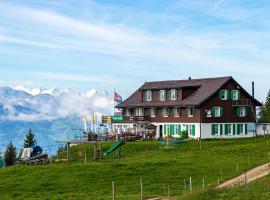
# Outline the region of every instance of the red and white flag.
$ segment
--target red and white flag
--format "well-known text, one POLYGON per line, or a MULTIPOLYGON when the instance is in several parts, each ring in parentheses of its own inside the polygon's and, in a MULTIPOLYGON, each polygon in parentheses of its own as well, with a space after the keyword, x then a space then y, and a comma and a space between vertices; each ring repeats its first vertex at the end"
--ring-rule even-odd
POLYGON ((122 101, 122 97, 116 92, 114 92, 114 101, 118 103, 121 103, 122 101))

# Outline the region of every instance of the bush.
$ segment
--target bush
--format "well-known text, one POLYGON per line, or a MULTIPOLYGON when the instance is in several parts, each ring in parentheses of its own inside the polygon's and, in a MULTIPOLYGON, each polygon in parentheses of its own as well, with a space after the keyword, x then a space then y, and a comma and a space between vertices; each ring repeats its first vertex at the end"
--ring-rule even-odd
POLYGON ((188 133, 187 131, 182 131, 181 134, 181 138, 184 139, 188 139, 189 138, 188 133))

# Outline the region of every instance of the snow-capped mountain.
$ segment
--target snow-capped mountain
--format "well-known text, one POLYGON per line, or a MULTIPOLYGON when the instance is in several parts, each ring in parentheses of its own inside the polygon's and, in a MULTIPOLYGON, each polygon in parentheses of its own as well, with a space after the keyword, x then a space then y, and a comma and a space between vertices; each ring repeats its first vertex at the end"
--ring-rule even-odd
POLYGON ((61 90, 57 88, 48 89, 44 88, 39 88, 29 89, 22 86, 17 86, 15 87, 0 87, 0 149, 6 146, 7 143, 11 141, 15 143, 19 149, 22 144, 25 135, 30 127, 35 132, 39 143, 46 146, 53 144, 60 138, 63 140, 66 139, 67 132, 74 128, 83 128, 83 123, 81 119, 82 115, 92 115, 93 113, 106 114, 113 112, 113 94, 106 91, 98 91, 94 89, 89 90, 88 92, 82 93, 69 89, 61 90))

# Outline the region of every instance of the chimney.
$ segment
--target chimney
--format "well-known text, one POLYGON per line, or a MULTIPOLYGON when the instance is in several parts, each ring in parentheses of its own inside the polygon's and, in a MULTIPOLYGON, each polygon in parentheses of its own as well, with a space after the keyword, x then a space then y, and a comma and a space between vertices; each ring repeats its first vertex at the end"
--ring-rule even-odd
POLYGON ((254 86, 254 81, 252 81, 252 95, 253 99, 255 95, 254 86))
POLYGON ((189 77, 188 80, 191 80, 191 77, 189 77))

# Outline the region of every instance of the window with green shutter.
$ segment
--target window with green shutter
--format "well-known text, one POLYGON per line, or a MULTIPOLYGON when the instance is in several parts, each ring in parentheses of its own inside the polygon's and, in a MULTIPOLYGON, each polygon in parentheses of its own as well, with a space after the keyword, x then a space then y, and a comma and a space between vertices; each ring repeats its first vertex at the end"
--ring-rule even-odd
POLYGON ((177 108, 178 117, 179 116, 181 116, 181 108, 177 108))
POLYGON ((192 136, 195 136, 195 125, 192 125, 192 136))
POLYGON ((233 135, 237 134, 236 133, 236 124, 233 124, 233 135))
POLYGON ((162 131, 164 131, 164 135, 167 135, 167 128, 165 123, 163 126, 164 130, 162 131))
POLYGON ((240 116, 240 107, 237 107, 236 110, 236 114, 239 118, 240 116))
POLYGON ((174 135, 174 125, 172 124, 170 124, 170 134, 171 136, 174 135))
POLYGON ((225 135, 228 135, 228 124, 225 124, 225 135))
POLYGON ((220 90, 219 95, 219 99, 222 100, 227 100, 228 98, 228 91, 226 90, 220 90))
POLYGON ((161 100, 160 95, 160 91, 158 91, 158 100, 160 101, 161 100))
POLYGON ((175 108, 171 108, 171 116, 175 116, 175 108))
POLYGON ((249 125, 245 124, 245 135, 249 134, 248 133, 248 126, 249 125))
POLYGON ((223 135, 223 124, 220 124, 220 135, 223 135))
POLYGON ((178 124, 178 135, 181 135, 181 126, 182 125, 178 124))
POLYGON ((223 117, 224 111, 223 112, 223 107, 220 107, 220 117, 223 117))
POLYGON ((147 91, 144 91, 143 94, 143 98, 145 102, 147 99, 147 91))
POLYGON ((215 124, 211 124, 212 135, 215 135, 215 124))
POLYGON ((237 124, 237 135, 240 135, 241 129, 241 128, 240 124, 237 124))

